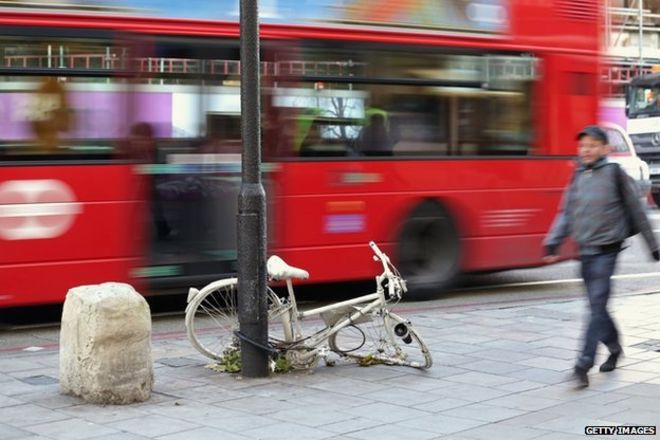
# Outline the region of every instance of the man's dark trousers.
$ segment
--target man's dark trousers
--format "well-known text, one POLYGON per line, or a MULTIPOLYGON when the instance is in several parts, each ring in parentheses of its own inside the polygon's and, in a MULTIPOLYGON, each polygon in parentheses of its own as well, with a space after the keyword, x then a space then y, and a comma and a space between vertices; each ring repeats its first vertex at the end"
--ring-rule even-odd
POLYGON ((586 287, 591 314, 588 326, 585 333, 583 350, 577 361, 576 366, 586 370, 590 369, 593 365, 598 343, 603 342, 613 354, 621 351, 618 331, 607 309, 607 305, 610 295, 610 279, 614 271, 619 250, 611 252, 601 253, 594 255, 584 255, 580 256, 582 277, 586 287))

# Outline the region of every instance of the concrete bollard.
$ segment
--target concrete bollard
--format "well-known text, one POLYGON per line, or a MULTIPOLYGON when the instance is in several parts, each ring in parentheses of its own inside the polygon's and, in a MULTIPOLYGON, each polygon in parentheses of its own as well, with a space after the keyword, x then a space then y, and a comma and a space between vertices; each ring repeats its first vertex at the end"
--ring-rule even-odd
POLYGON ((150 310, 146 300, 129 285, 120 283, 105 283, 98 285, 81 286, 69 290, 65 300, 62 318, 60 340, 60 388, 62 393, 79 396, 89 402, 101 404, 123 404, 146 401, 150 396, 154 380, 151 352, 151 321, 150 310))

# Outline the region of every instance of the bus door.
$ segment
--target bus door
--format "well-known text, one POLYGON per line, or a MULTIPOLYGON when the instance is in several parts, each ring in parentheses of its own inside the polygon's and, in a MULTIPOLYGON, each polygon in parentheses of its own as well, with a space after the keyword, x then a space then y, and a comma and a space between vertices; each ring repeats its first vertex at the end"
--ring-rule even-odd
POLYGON ((155 153, 139 168, 149 185, 148 249, 145 264, 136 271, 137 277, 147 280, 149 285, 158 289, 200 284, 236 271, 236 219, 238 195, 240 188, 241 137, 240 128, 239 48, 236 40, 179 39, 157 37, 141 42, 138 57, 140 74, 134 79, 133 108, 144 109, 150 115, 152 123, 141 128, 151 137, 155 153))

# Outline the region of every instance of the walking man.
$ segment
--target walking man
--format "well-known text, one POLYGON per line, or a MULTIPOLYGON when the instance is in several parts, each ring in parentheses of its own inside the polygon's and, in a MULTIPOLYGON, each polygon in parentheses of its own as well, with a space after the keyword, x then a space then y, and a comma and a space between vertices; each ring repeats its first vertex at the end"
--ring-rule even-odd
POLYGON ((609 350, 610 355, 600 367, 601 372, 611 371, 616 368, 617 361, 622 353, 618 331, 607 309, 611 288, 610 279, 614 271, 618 255, 626 238, 637 233, 642 233, 654 260, 660 261, 658 246, 634 183, 617 164, 608 162, 607 157, 609 150, 607 134, 597 126, 587 126, 577 135, 578 147, 578 168, 565 192, 560 210, 545 240, 545 262, 552 263, 559 259, 557 249, 569 234, 579 246, 579 258, 581 262, 581 274, 585 285, 590 307, 590 318, 584 335, 582 351, 575 364, 573 375, 578 387, 587 387, 589 383, 587 373, 593 365, 598 343, 603 342, 609 350))

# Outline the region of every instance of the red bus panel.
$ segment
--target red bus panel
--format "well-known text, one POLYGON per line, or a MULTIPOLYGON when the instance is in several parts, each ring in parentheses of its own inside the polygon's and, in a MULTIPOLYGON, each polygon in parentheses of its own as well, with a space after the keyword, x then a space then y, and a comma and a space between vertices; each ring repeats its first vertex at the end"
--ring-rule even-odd
POLYGON ((42 165, 3 167, 0 183, 0 245, 3 251, 0 255, 0 301, 7 306, 64 300, 66 289, 82 284, 109 281, 130 281, 130 270, 140 262, 144 245, 142 196, 143 186, 129 165, 68 165, 64 166, 42 165))

